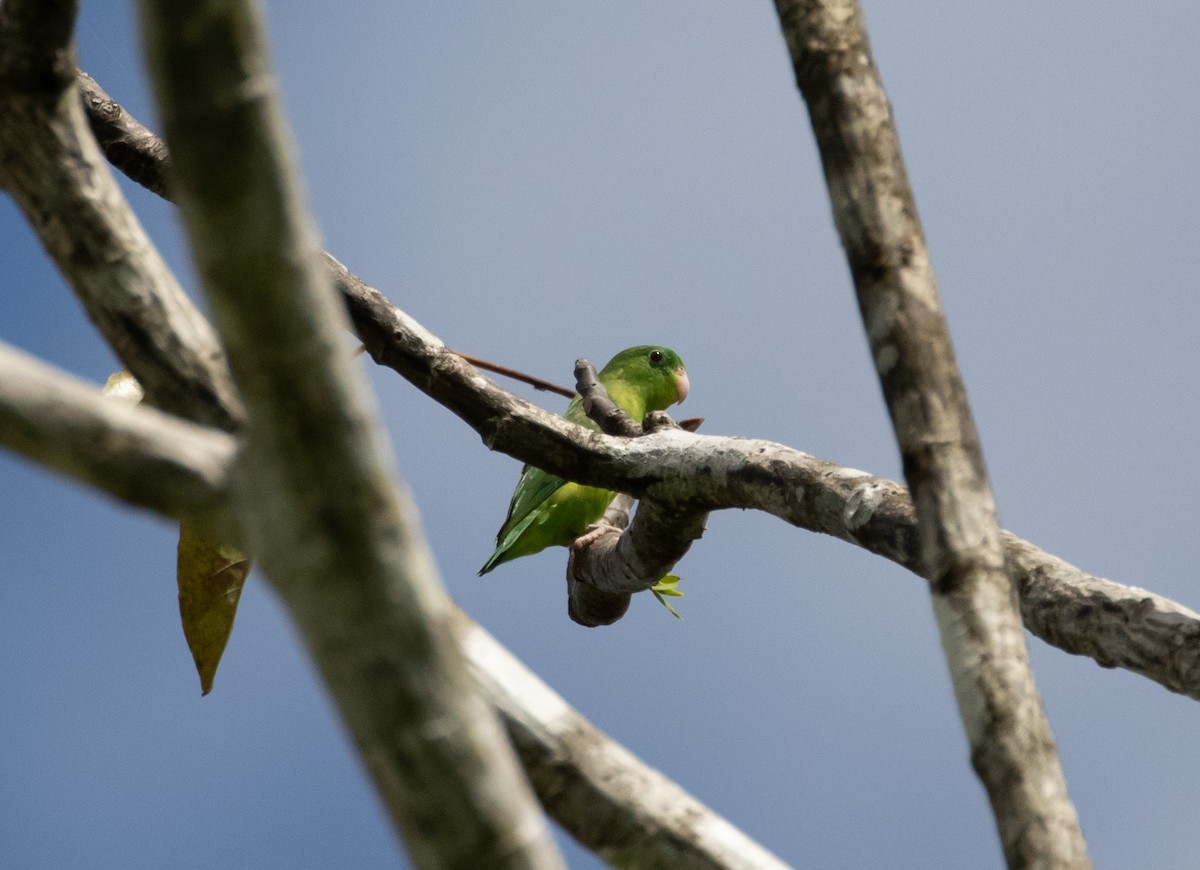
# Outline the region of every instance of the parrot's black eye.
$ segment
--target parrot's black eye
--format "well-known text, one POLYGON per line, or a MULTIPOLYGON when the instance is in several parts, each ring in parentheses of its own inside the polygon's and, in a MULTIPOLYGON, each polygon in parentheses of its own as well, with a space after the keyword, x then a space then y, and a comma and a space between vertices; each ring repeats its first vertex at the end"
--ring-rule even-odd
POLYGON ((650 352, 649 359, 652 364, 658 364, 662 362, 664 358, 664 355, 662 351, 657 349, 650 352))

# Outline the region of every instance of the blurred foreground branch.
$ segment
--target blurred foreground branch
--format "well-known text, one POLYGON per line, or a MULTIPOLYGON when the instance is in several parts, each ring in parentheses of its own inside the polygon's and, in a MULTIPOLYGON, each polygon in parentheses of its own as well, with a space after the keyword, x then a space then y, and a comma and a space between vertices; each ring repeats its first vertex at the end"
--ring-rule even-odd
POLYGON ((174 162, 173 174, 190 247, 247 412, 242 461, 234 481, 238 513, 248 543, 292 617, 416 866, 431 868, 554 868, 563 866, 540 811, 492 710, 468 675, 450 628, 450 608, 411 502, 397 483, 365 380, 340 345, 345 322, 320 261, 315 228, 304 209, 287 130, 269 64, 259 6, 249 0, 200 5, 172 0, 141 0, 143 45, 174 162))

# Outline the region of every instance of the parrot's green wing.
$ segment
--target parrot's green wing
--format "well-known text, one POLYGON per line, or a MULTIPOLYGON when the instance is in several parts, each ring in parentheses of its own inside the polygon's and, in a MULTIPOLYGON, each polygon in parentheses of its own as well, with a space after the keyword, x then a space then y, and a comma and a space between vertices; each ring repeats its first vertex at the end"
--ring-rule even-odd
POLYGON ((566 482, 563 478, 548 473, 527 464, 522 470, 522 474, 510 505, 508 514, 497 536, 499 542, 519 528, 527 526, 527 521, 537 508, 556 490, 566 482))
POLYGON ((567 546, 589 526, 600 518, 613 496, 613 492, 568 482, 561 478, 531 466, 526 465, 510 505, 508 515, 497 537, 497 548, 479 571, 481 575, 509 560, 534 553, 553 545, 567 546))

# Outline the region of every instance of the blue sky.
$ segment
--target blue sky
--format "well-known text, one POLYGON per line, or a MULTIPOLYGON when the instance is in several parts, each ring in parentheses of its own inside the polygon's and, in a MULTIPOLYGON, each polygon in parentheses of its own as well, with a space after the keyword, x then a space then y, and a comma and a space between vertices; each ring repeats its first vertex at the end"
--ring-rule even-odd
MULTIPOLYGON (((810 131, 770 3, 268 3, 272 49, 326 248, 452 346, 565 382, 578 355, 600 363, 625 345, 670 344, 688 363, 693 391, 683 411, 706 417, 705 432, 771 438, 833 461, 896 478, 901 473, 831 216, 810 131)), ((864 3, 1005 526, 1086 570, 1196 605, 1200 537, 1194 533, 1200 304, 1195 277, 1198 103, 1194 98, 1200 6, 1111 3, 958 4, 864 3)), ((683 563, 682 623, 646 598, 616 627, 586 631, 566 619, 561 551, 520 560, 478 579, 519 468, 391 372, 371 372, 402 474, 415 495, 448 589, 457 601, 589 718, 791 863, 827 867, 1002 867, 984 795, 971 771, 926 591, 917 577, 851 547, 748 512, 720 512, 683 563)), ((266 583, 253 575, 213 694, 203 700, 177 623, 172 527, 0 454, 0 867, 403 867, 403 858, 321 687, 266 583)), ((1154 684, 1031 641, 1035 672, 1097 867, 1191 868, 1200 845, 1194 812, 1200 798, 1200 707, 1154 684)), ((116 366, 9 200, 0 196, 0 338, 98 383, 116 366)), ((80 61, 112 95, 153 127, 130 2, 82 2, 80 61)), ((195 287, 170 207, 127 185, 132 204, 186 285, 195 287)), ((571 866, 598 865, 567 842, 571 866)))

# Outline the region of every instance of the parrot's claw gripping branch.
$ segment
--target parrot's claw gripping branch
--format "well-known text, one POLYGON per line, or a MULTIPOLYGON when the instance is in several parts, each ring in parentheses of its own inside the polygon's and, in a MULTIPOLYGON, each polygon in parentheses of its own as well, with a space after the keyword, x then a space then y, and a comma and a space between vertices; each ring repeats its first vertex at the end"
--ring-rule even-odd
MULTIPOLYGON (((601 520, 592 526, 571 545, 567 568, 568 614, 574 622, 589 627, 613 624, 627 612, 633 593, 648 590, 673 568, 703 532, 708 512, 668 508, 649 497, 642 500, 631 524, 628 520, 635 500, 631 496, 618 493, 601 520)), ((597 377, 595 368, 584 358, 575 363, 576 387, 588 415, 608 435, 634 437, 677 426, 664 411, 648 413, 640 426, 614 404, 597 377)))

